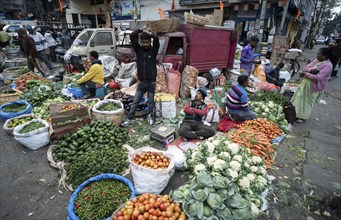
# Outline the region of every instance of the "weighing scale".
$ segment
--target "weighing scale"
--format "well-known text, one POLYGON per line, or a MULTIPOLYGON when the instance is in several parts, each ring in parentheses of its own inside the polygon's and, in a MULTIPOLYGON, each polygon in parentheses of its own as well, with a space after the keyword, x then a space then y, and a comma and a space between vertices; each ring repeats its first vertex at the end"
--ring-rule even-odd
POLYGON ((175 128, 168 126, 169 125, 160 124, 151 129, 151 137, 157 140, 166 144, 168 144, 175 140, 175 128))

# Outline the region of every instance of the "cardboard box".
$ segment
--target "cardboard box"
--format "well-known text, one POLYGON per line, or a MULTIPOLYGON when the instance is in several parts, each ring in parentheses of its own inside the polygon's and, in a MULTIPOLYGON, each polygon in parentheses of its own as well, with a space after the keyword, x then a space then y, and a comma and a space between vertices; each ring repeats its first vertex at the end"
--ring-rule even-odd
POLYGON ((61 111, 64 106, 72 104, 76 104, 73 102, 64 102, 60 103, 54 103, 49 105, 51 118, 51 124, 50 129, 51 139, 56 138, 68 132, 72 132, 87 123, 91 120, 89 115, 88 108, 82 105, 77 109, 73 109, 68 111, 62 112, 61 111))

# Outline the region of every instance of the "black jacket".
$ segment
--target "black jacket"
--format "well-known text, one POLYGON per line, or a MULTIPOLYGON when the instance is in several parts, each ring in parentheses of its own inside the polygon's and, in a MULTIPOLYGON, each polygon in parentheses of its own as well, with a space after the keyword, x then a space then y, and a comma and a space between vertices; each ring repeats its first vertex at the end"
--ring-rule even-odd
POLYGON ((157 36, 153 34, 151 36, 153 39, 153 46, 148 50, 147 51, 143 49, 139 43, 139 34, 143 31, 138 29, 132 33, 130 37, 133 48, 136 54, 137 64, 137 75, 139 80, 146 83, 156 82, 157 70, 156 68, 157 56, 160 45, 158 36, 157 36))

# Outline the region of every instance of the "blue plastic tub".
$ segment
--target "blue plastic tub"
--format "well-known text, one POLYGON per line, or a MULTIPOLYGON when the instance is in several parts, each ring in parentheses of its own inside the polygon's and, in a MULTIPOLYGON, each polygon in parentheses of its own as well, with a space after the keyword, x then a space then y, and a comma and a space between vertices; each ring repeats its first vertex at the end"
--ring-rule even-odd
POLYGON ((24 100, 19 100, 11 102, 1 105, 0 108, 0 117, 4 122, 8 119, 10 119, 21 115, 30 113, 31 112, 33 108, 31 104, 24 100), (22 104, 26 105, 26 107, 23 111, 17 112, 4 112, 3 109, 5 107, 11 105, 18 103, 16 104, 22 104))
POLYGON ((77 187, 77 189, 72 193, 67 209, 68 207, 68 220, 80 220, 76 215, 74 212, 74 203, 78 195, 78 194, 84 187, 92 182, 93 182, 105 179, 113 179, 118 180, 126 184, 129 188, 131 192, 131 195, 129 199, 130 200, 136 196, 136 192, 134 187, 130 180, 122 176, 115 174, 105 173, 107 174, 101 174, 93 177, 87 180, 77 187))

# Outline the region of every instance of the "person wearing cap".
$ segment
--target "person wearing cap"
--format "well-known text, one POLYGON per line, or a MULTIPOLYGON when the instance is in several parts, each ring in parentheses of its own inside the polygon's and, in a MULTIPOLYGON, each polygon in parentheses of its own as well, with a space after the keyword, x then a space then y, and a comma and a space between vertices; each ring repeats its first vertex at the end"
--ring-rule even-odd
POLYGON ((96 89, 102 87, 104 83, 104 72, 102 66, 102 64, 100 60, 98 60, 99 54, 95 51, 90 51, 89 54, 89 59, 91 60, 92 64, 90 68, 86 74, 80 78, 77 82, 80 86, 84 94, 85 94, 83 98, 85 99, 93 97, 95 97, 96 93, 96 89))
POLYGON ((45 49, 47 49, 47 43, 45 38, 42 34, 38 32, 33 30, 33 29, 30 25, 26 25, 26 28, 29 33, 29 35, 34 41, 36 45, 36 48, 39 54, 41 59, 43 60, 50 71, 50 73, 53 69, 53 68, 45 52, 45 49))
POLYGON ((21 27, 18 31, 19 40, 20 38, 22 41, 22 50, 26 56, 27 58, 28 69, 33 72, 34 72, 34 68, 35 68, 41 73, 44 78, 45 76, 40 66, 37 62, 38 62, 39 54, 36 49, 36 46, 34 40, 29 36, 28 35, 26 29, 22 28, 21 27))
POLYGON ((245 89, 248 86, 249 82, 249 77, 246 75, 242 75, 237 78, 238 83, 233 85, 229 90, 227 94, 226 100, 226 104, 230 118, 233 120, 239 121, 252 120, 257 118, 256 114, 252 112, 250 106, 248 106, 248 98, 247 93, 245 89))
POLYGON ((214 135, 216 131, 212 127, 205 125, 202 121, 203 116, 207 115, 208 110, 208 106, 203 101, 207 95, 206 90, 202 88, 197 91, 194 100, 187 102, 184 107, 185 117, 179 129, 179 135, 185 139, 206 139, 214 135))

